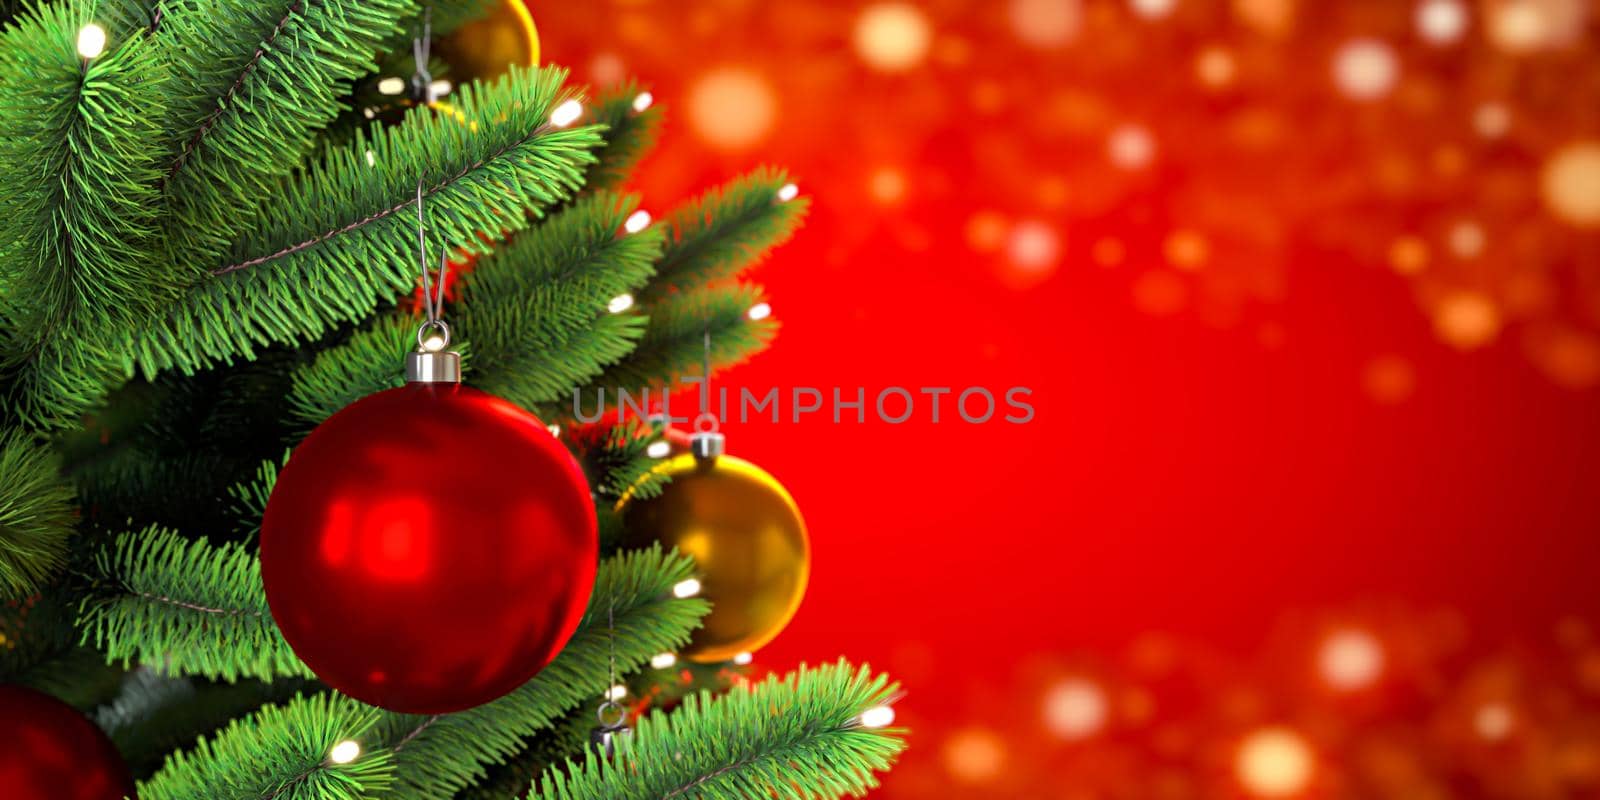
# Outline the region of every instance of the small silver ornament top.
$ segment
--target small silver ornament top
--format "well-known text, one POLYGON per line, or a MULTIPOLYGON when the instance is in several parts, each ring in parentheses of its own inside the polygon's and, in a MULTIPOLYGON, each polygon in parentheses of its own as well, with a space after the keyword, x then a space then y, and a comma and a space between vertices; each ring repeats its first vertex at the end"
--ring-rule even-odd
POLYGON ((441 319, 423 322, 417 333, 417 349, 407 354, 405 365, 407 383, 460 383, 461 377, 459 354, 447 349, 450 341, 450 328, 441 319), (430 337, 429 331, 438 331, 430 337))

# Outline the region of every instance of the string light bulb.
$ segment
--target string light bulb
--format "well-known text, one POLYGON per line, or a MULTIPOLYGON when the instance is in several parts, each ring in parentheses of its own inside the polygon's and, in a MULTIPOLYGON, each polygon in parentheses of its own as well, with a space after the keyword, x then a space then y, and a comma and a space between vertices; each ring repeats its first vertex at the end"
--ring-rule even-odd
POLYGON ((104 28, 95 23, 88 23, 79 30, 76 41, 77 50, 80 56, 85 59, 91 59, 96 58, 103 54, 107 43, 107 34, 104 28))
POLYGON ((791 201, 797 197, 799 193, 799 187, 794 183, 788 183, 779 188, 776 194, 777 199, 781 202, 787 202, 791 201))
POLYGON ((620 313, 627 310, 633 306, 635 301, 631 294, 625 293, 612 298, 609 302, 607 308, 610 313, 620 313))
POLYGON ((577 121, 583 112, 583 105, 576 99, 570 99, 556 106, 550 116, 550 124, 558 128, 565 128, 577 121))
POLYGON ((669 652, 664 652, 653 656, 650 660, 650 666, 656 669, 664 669, 672 667, 677 661, 676 654, 669 652))
POLYGON ((893 723, 895 719, 895 711, 891 705, 879 705, 867 709, 862 712, 859 718, 860 726, 867 728, 880 728, 885 727, 893 723))
POLYGON ((747 315, 750 320, 757 321, 764 319, 770 316, 772 312, 770 304, 762 302, 754 305, 748 310, 747 315))
POLYGON ((700 580, 693 578, 689 578, 674 585, 672 592, 674 596, 681 599, 695 596, 700 593, 702 586, 700 580))
POLYGON ((349 764, 358 758, 361 753, 361 748, 358 742, 349 739, 338 742, 329 750, 328 761, 334 764, 349 764))
POLYGON ((625 221, 623 226, 625 231, 630 234, 635 234, 644 230, 650 225, 652 218, 649 212, 641 209, 633 212, 625 221))
POLYGON ((746 652, 740 652, 734 656, 733 661, 736 665, 742 666, 751 664, 753 661, 753 654, 746 652))
POLYGON ((671 450, 671 446, 669 442, 665 441, 657 441, 648 445, 646 449, 647 456, 658 459, 663 458, 670 454, 671 450))
POLYGON ((380 94, 392 96, 399 95, 405 92, 407 84, 403 78, 397 77, 386 77, 379 81, 377 85, 377 89, 380 94))
POLYGON ((646 91, 639 94, 634 98, 632 105, 633 110, 637 113, 641 113, 645 111, 653 105, 654 98, 651 92, 646 91))

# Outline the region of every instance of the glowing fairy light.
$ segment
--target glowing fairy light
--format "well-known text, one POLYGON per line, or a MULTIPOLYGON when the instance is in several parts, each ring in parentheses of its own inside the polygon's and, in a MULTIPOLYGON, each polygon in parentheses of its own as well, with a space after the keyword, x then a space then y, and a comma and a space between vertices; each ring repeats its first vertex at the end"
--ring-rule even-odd
POLYGON ((788 183, 779 188, 776 194, 777 199, 781 202, 788 202, 793 200, 799 195, 799 187, 794 183, 788 183))
POLYGON ((635 234, 641 232, 649 226, 652 220, 651 215, 646 211, 641 209, 634 212, 627 218, 623 226, 625 231, 630 234, 635 234))
POLYGON ((376 158, 374 151, 369 149, 365 151, 365 158, 366 162, 369 167, 375 166, 376 158))
POLYGON ((583 112, 583 105, 577 99, 569 99, 557 106, 550 115, 550 123, 555 127, 561 128, 569 126, 580 118, 583 112))
POLYGON ((676 664, 677 658, 675 654, 670 652, 665 652, 653 656, 650 660, 650 664, 653 668, 660 669, 664 669, 669 668, 676 664))
POLYGON ((1314 757, 1310 747, 1301 735, 1288 728, 1263 728, 1250 734, 1241 743, 1236 755, 1235 773, 1241 785, 1253 796, 1264 798, 1283 798, 1300 794, 1310 787, 1314 771, 1314 757))
POLYGON ((1368 631, 1357 629, 1337 631, 1323 641, 1317 656, 1318 668, 1323 680, 1334 689, 1342 691, 1352 691, 1366 688, 1374 684, 1382 674, 1385 664, 1384 650, 1378 639, 1368 631))
POLYGON ((1110 704, 1105 692, 1098 683, 1082 678, 1070 678, 1051 687, 1044 696, 1043 716, 1046 727, 1053 733, 1063 739, 1072 740, 1084 739, 1097 733, 1103 729, 1109 716, 1110 704))
POLYGON ((747 316, 750 320, 757 321, 768 318, 772 312, 770 304, 763 302, 754 305, 747 311, 747 316))
POLYGON ((674 596, 681 599, 695 596, 699 594, 702 588, 701 582, 697 579, 693 578, 689 578, 674 585, 672 591, 674 596))
POLYGON ((653 94, 647 91, 639 93, 634 99, 632 105, 633 110, 637 113, 642 113, 651 107, 654 101, 653 94))
POLYGON ((546 427, 547 429, 552 436, 559 437, 561 433, 561 426, 557 424, 551 424, 546 427))
POLYGON ((635 301, 631 294, 625 293, 612 298, 609 302, 607 308, 610 313, 620 313, 627 310, 633 306, 635 301))
POLYGON ((1416 8, 1415 25, 1421 37, 1428 42, 1438 45, 1450 44, 1459 41, 1467 29, 1468 21, 1468 12, 1461 0, 1424 0, 1416 8))
POLYGON ((79 29, 76 41, 76 47, 80 56, 85 59, 91 59, 96 58, 104 52, 107 42, 107 34, 104 28, 94 23, 90 23, 79 29))
POLYGON ((452 82, 446 79, 440 79, 432 82, 428 88, 431 97, 437 98, 447 95, 453 90, 453 86, 452 82))
POLYGON ((924 60, 932 41, 932 30, 925 13, 909 3, 893 2, 867 6, 857 19, 853 32, 853 42, 857 55, 871 68, 885 72, 902 72, 915 67, 924 60))
POLYGON ((407 85, 405 79, 398 77, 386 77, 379 81, 377 89, 380 94, 392 96, 404 93, 407 85))
POLYGON ((605 694, 606 699, 614 701, 619 701, 628 695, 628 690, 626 686, 621 684, 617 684, 609 688, 605 694))
POLYGON ((361 748, 358 742, 348 739, 339 742, 332 747, 328 755, 329 762, 336 764, 348 764, 357 759, 361 753, 361 748))
POLYGON ((736 665, 744 666, 753 663, 753 654, 746 652, 740 652, 734 656, 733 661, 736 665))
POLYGON ((880 728, 885 727, 893 723, 895 719, 895 712, 892 706, 886 705, 879 705, 864 710, 859 717, 860 726, 867 728, 880 728))
POLYGON ((1400 70, 1399 60, 1394 51, 1387 43, 1375 39, 1359 38, 1345 43, 1336 53, 1333 64, 1333 75, 1335 84, 1347 97, 1357 100, 1376 100, 1388 94, 1398 82, 1400 70))

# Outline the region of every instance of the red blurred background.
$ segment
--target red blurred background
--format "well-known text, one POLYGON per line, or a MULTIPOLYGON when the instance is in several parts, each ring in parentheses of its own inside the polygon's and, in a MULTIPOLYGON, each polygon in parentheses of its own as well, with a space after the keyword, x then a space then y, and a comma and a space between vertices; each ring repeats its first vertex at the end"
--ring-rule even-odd
POLYGON ((812 580, 802 612, 756 662, 772 669, 848 656, 891 671, 909 691, 897 708, 913 746, 882 792, 887 797, 1111 796, 1592 797, 1600 790, 1600 656, 1591 641, 1600 527, 1600 10, 1588 0, 1232 0, 935 0, 923 3, 616 0, 578 4, 530 1, 548 60, 599 86, 636 76, 668 110, 664 136, 633 189, 657 212, 761 163, 787 166, 815 205, 805 230, 756 273, 785 328, 771 350, 722 379, 729 388, 866 387, 1032 388, 1033 422, 964 424, 946 400, 941 423, 830 422, 728 425, 731 449, 782 479, 803 507, 815 544, 812 580), (1367 635, 1384 668, 1352 699, 1315 682, 1329 630, 1367 635), (1301 784, 1252 783, 1240 758, 1254 740, 1293 778, 1296 751, 1247 737, 1265 726, 1307 742, 1315 767, 1301 784), (1514 725, 1470 703, 1496 696, 1514 725))

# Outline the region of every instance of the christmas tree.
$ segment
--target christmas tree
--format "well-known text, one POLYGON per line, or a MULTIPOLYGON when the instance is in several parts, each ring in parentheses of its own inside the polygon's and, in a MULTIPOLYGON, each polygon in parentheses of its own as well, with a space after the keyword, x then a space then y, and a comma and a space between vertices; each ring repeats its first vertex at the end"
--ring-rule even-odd
POLYGON ((783 171, 764 169, 735 180, 650 224, 635 197, 616 191, 649 147, 659 111, 632 85, 587 98, 557 69, 516 65, 476 81, 418 46, 491 13, 499 3, 392 0, 63 0, 5 4, 0 49, 0 280, 0 593, 0 684, 35 689, 93 717, 146 800, 174 798, 813 798, 865 793, 902 747, 886 713, 896 690, 885 677, 843 663, 750 682, 736 664, 672 665, 711 606, 692 591, 696 561, 668 548, 622 549, 618 502, 662 489, 651 477, 663 432, 659 424, 572 425, 573 392, 660 386, 747 358, 770 342, 776 322, 756 313, 762 291, 739 276, 797 228, 806 207, 783 171), (418 285, 447 279, 418 269, 421 252, 456 254, 445 296, 464 381, 554 423, 585 472, 599 526, 598 567, 585 613, 555 659, 511 693, 462 711, 418 715, 367 705, 330 687, 291 650, 269 608, 257 549, 262 516, 296 445, 342 407, 405 382, 401 367, 434 303, 418 285), (624 696, 653 698, 613 749, 590 741, 597 706, 624 696))

